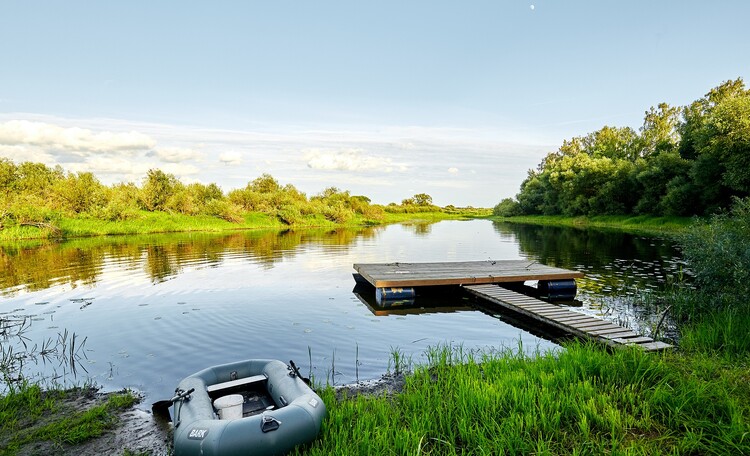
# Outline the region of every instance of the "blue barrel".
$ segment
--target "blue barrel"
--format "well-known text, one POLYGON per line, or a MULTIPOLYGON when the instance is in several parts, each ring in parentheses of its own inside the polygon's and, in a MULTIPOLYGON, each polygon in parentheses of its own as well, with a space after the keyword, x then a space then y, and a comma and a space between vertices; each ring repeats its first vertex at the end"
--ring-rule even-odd
POLYGON ((415 296, 415 292, 414 288, 376 288, 376 299, 377 303, 381 305, 387 301, 400 300, 413 299, 415 296))
POLYGON ((538 291, 541 296, 545 296, 549 299, 554 300, 570 300, 575 298, 577 291, 577 286, 574 279, 567 279, 563 280, 538 281, 538 291))

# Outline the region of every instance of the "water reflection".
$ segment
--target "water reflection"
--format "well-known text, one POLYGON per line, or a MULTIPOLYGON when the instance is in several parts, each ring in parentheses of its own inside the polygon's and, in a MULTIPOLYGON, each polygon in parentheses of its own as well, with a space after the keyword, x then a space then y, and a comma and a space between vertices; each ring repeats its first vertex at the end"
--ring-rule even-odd
POLYGON ((12 296, 21 291, 31 292, 65 284, 71 287, 94 286, 107 265, 114 265, 126 271, 145 273, 153 283, 159 283, 178 275, 186 268, 195 266, 206 267, 216 267, 223 262, 238 258, 258 264, 264 268, 271 268, 277 263, 295 255, 306 245, 313 244, 328 248, 337 249, 351 244, 357 239, 373 238, 382 227, 371 227, 360 229, 281 231, 246 231, 228 234, 212 233, 187 233, 141 236, 102 237, 78 239, 66 242, 37 243, 24 245, 12 244, 0 245, 0 264, 4 265, 0 278, 1 295, 12 296))
POLYGON ((385 300, 381 302, 377 301, 374 286, 357 283, 352 292, 368 309, 374 316, 418 315, 433 313, 448 313, 475 310, 474 306, 469 302, 469 298, 459 290, 451 290, 440 292, 431 292, 426 288, 420 290, 421 295, 408 299, 385 300))
POLYGON ((591 231, 502 224, 473 220, 336 230, 250 231, 227 233, 192 233, 81 239, 59 243, 39 242, 0 246, 0 320, 24 316, 32 323, 26 334, 32 341, 45 340, 66 329, 87 338, 85 364, 92 381, 111 388, 134 386, 156 400, 170 395, 179 379, 210 365, 247 358, 291 359, 322 382, 327 378, 338 383, 378 377, 388 369, 390 353, 396 348, 419 362, 426 348, 440 344, 463 344, 467 349, 523 345, 528 351, 557 349, 552 335, 497 309, 485 308, 461 295, 419 296, 413 303, 385 308, 352 292, 353 263, 426 262, 525 259, 586 272, 587 277, 579 282, 580 311, 603 314, 612 319, 639 314, 623 298, 638 289, 655 287, 680 267, 679 255, 668 240, 591 231))
POLYGON ((585 272, 586 277, 577 281, 579 292, 578 298, 582 304, 585 312, 606 318, 649 335, 655 321, 662 316, 652 309, 640 308, 634 304, 634 298, 640 296, 645 292, 661 289, 670 281, 679 276, 689 275, 675 242, 671 239, 628 234, 615 231, 529 225, 493 222, 493 227, 499 235, 516 239, 523 254, 542 263, 585 272))

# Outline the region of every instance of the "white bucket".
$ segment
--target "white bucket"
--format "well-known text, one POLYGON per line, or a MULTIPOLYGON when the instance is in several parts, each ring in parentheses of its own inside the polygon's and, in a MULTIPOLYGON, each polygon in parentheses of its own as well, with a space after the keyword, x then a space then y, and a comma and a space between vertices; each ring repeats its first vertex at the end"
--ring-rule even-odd
POLYGON ((219 419, 224 420, 231 420, 243 418, 243 405, 244 399, 242 395, 238 394, 232 394, 234 395, 229 395, 218 398, 213 402, 214 407, 218 410, 219 419))

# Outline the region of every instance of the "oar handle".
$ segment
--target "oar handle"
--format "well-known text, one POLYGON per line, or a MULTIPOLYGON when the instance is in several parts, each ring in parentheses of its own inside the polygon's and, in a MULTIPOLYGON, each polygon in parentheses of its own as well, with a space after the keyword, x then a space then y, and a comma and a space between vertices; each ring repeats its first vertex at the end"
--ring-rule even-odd
POLYGON ((185 391, 178 390, 175 396, 169 401, 173 403, 175 402, 175 401, 184 399, 189 396, 189 395, 195 391, 195 388, 190 388, 189 390, 185 391))
POLYGON ((309 385, 310 381, 308 378, 303 377, 299 371, 299 370, 293 361, 294 360, 290 360, 289 363, 291 368, 296 376, 301 379, 305 383, 309 385))

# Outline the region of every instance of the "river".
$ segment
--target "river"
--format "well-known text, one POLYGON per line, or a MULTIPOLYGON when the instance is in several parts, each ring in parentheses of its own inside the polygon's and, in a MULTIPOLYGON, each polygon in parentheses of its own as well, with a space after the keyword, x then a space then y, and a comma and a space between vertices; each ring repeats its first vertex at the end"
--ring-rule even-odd
POLYGON ((318 383, 341 384, 376 378, 394 368, 393 357, 415 363, 424 362, 427 348, 447 344, 479 351, 522 348, 526 353, 560 349, 554 339, 496 309, 480 308, 463 296, 417 302, 417 308, 380 309, 354 293, 353 263, 424 262, 523 259, 585 272, 587 277, 578 280, 579 293, 575 302, 565 303, 581 312, 597 315, 646 333, 654 326, 654 310, 644 311, 631 299, 645 291, 658 289, 684 268, 678 251, 669 239, 629 235, 617 232, 509 224, 477 220, 403 224, 331 231, 309 230, 274 232, 190 233, 81 239, 58 243, 36 242, 0 246, 0 317, 6 324, 3 352, 38 354, 46 342, 57 348, 58 357, 26 357, 23 368, 25 375, 40 375, 66 385, 91 381, 107 389, 134 388, 146 393, 147 401, 168 398, 181 378, 208 366, 247 358, 272 358, 295 361, 305 375, 311 374, 318 383), (7 325, 22 322, 20 336, 7 325))

